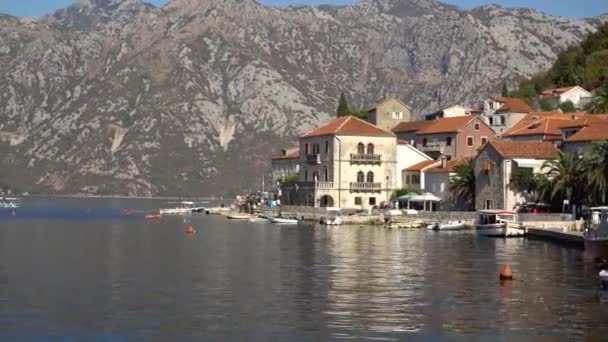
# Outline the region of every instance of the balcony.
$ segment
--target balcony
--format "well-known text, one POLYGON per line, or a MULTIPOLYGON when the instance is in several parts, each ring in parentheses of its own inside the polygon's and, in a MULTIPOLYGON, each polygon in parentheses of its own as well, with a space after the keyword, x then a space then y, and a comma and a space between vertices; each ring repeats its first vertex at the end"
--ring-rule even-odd
POLYGON ((307 155, 306 156, 306 162, 309 164, 321 164, 321 158, 320 154, 309 154, 307 155))
POLYGON ((435 143, 428 143, 424 146, 421 144, 417 145, 417 148, 422 151, 436 151, 443 152, 445 148, 445 146, 441 143, 437 143, 439 142, 435 143))
POLYGON ((351 191, 380 191, 382 186, 382 183, 378 182, 379 183, 356 182, 352 182, 351 181, 350 186, 351 191))
POLYGON ((351 154, 350 156, 351 162, 356 163, 380 163, 381 161, 381 155, 377 154, 351 154))
POLYGON ((285 183, 282 185, 283 189, 290 189, 298 191, 303 190, 329 190, 334 189, 334 182, 322 182, 303 182, 285 183))

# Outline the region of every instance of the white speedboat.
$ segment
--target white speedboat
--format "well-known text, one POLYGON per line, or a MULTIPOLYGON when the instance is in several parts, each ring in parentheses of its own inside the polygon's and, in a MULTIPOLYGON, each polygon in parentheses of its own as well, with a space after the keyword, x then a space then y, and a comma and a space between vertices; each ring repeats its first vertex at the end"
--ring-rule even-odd
POLYGON ((191 213, 197 211, 202 211, 206 210, 202 207, 196 207, 194 202, 190 201, 180 201, 180 206, 173 208, 169 208, 159 209, 159 213, 162 214, 186 214, 191 213))
POLYGON ((16 209, 20 206, 17 198, 11 198, 3 197, 1 198, 0 199, 0 209, 16 209))
POLYGON ((269 220, 265 218, 259 217, 253 217, 249 219, 249 222, 256 223, 262 223, 269 222, 269 220))
POLYGON ((457 220, 459 221, 450 221, 443 223, 435 223, 428 226, 427 225, 427 229, 431 230, 442 231, 450 231, 461 230, 465 229, 466 226, 464 221, 457 220))
POLYGON ((475 225, 478 234, 480 235, 492 237, 518 237, 525 236, 526 231, 518 221, 518 214, 515 212, 503 210, 482 210, 478 212, 478 219, 475 225))
POLYGON ((339 208, 326 208, 327 212, 326 215, 321 218, 320 222, 321 224, 330 225, 340 225, 344 222, 341 216, 341 209, 339 208))
POLYGON ((231 214, 226 216, 228 219, 239 220, 248 220, 252 218, 252 216, 248 214, 231 214))
POLYGON ((277 224, 297 224, 300 222, 296 219, 290 219, 278 217, 275 217, 270 219, 271 222, 277 224))

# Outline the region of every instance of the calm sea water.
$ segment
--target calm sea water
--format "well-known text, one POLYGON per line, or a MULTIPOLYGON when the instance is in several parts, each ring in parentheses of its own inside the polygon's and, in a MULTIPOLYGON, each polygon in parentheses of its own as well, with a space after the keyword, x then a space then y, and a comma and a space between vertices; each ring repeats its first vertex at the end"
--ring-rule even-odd
POLYGON ((47 199, 29 201, 15 216, 0 211, 0 340, 15 341, 44 340, 145 341, 243 341, 402 340, 406 339, 443 340, 600 340, 608 336, 608 303, 601 303, 594 266, 583 260, 581 251, 538 240, 482 238, 468 232, 443 233, 392 230, 376 227, 285 227, 229 221, 221 217, 197 214, 146 221, 138 211, 163 206, 160 201, 47 199), (517 280, 501 285, 496 276, 505 262, 511 263, 517 280), (190 224, 199 232, 189 237, 183 231, 190 224), (122 214, 126 208, 136 211, 129 216, 122 214))

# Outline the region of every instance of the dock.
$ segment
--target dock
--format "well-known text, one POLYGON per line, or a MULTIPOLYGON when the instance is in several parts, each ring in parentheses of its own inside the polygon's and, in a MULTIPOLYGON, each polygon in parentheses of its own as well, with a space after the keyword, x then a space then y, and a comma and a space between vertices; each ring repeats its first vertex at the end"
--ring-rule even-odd
POLYGON ((564 243, 575 244, 584 247, 584 240, 582 232, 578 231, 566 231, 562 229, 556 228, 527 228, 527 233, 528 237, 533 237, 553 241, 564 243))

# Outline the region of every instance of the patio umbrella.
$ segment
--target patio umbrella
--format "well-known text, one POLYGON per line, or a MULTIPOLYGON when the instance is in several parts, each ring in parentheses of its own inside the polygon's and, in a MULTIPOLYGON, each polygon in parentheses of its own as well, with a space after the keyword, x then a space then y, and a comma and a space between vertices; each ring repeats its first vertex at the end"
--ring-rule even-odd
POLYGON ((410 192, 397 198, 398 201, 407 201, 408 203, 408 210, 410 207, 410 200, 415 197, 419 195, 418 194, 414 192, 410 192))
POLYGON ((410 201, 415 202, 423 202, 423 207, 425 211, 426 209, 426 203, 429 202, 433 203, 434 202, 440 202, 441 200, 442 199, 436 196, 431 193, 425 193, 421 195, 418 195, 410 199, 410 201))

